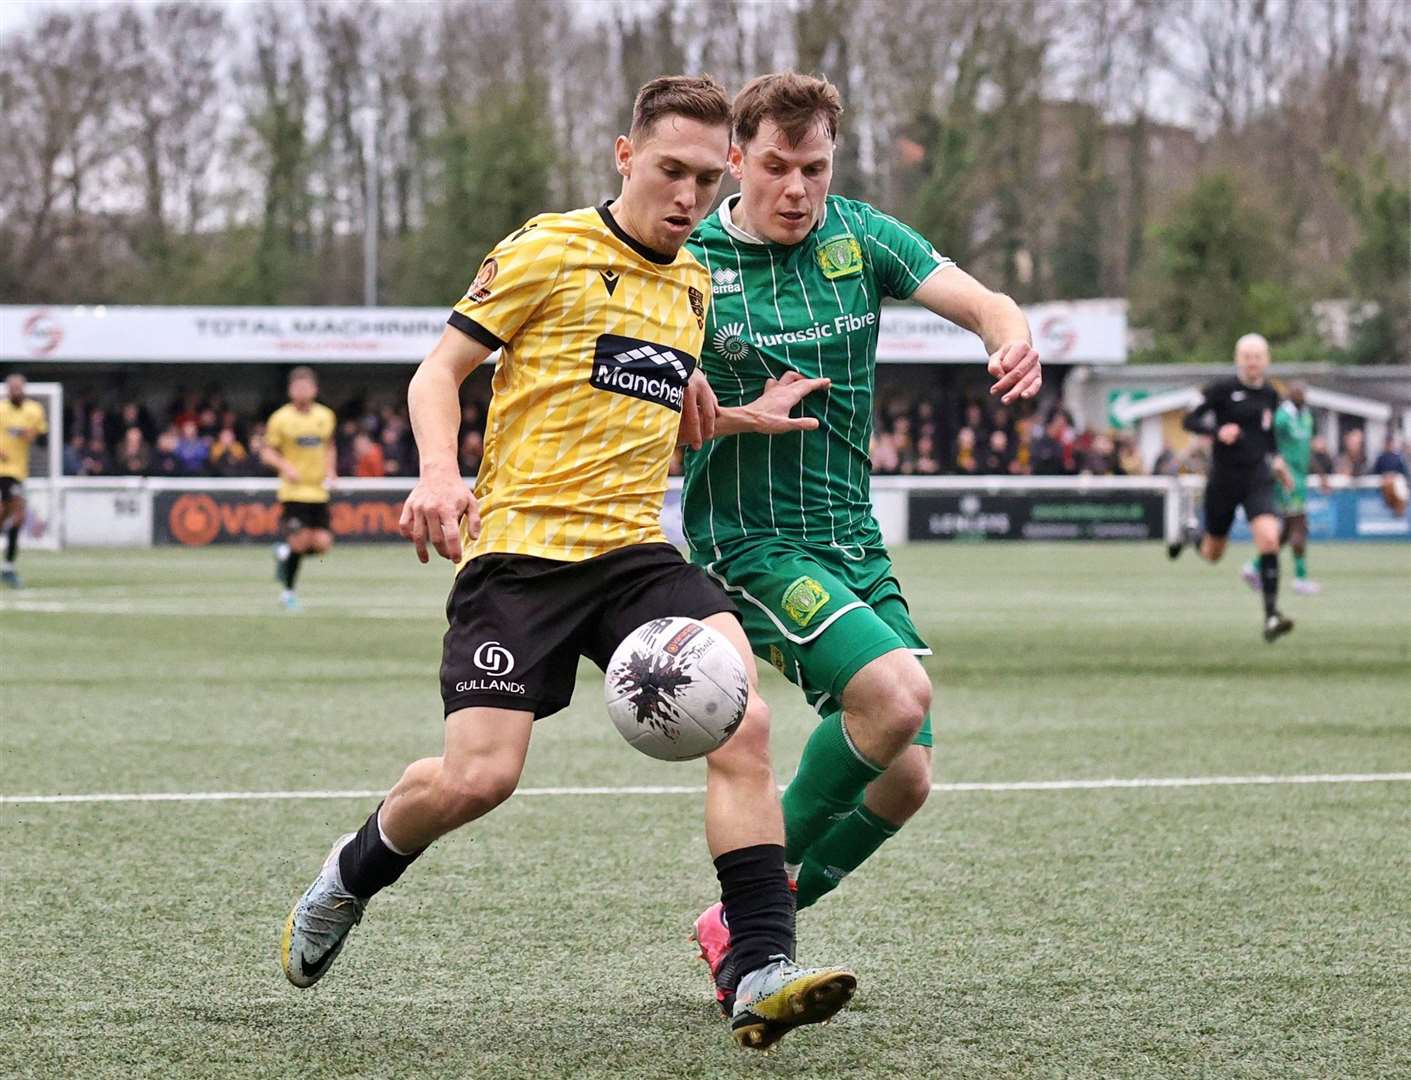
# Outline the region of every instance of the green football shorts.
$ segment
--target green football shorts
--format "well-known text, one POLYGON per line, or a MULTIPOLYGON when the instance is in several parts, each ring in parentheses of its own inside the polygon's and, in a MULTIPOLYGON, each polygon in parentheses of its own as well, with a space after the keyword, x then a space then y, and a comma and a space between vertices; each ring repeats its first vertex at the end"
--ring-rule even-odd
POLYGON ((1279 514, 1283 516, 1293 516, 1306 513, 1307 487, 1307 477, 1294 474, 1294 487, 1292 491, 1287 491, 1282 484, 1276 482, 1274 487, 1275 497, 1275 504, 1279 514))
MULTIPOLYGON (((697 559, 737 605, 753 651, 802 689, 808 701, 823 716, 840 709, 843 688, 864 665, 888 652, 902 648, 920 657, 932 654, 911 619, 887 553, 881 548, 852 548, 862 554, 854 560, 835 548, 772 538, 734 551, 718 560, 705 561, 705 553, 694 553, 697 559)), ((930 713, 913 742, 928 747, 933 744, 930 713)))

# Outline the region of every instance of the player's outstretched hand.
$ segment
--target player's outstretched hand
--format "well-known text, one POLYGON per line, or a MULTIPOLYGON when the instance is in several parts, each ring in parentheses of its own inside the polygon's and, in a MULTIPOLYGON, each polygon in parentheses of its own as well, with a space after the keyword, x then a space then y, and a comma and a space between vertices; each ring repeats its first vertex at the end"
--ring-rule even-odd
POLYGON ((1222 443, 1226 445, 1232 445, 1239 440, 1241 433, 1240 427, 1238 423, 1230 422, 1221 426, 1216 433, 1216 438, 1222 443))
POLYGON ((1009 404, 1019 399, 1032 399, 1042 387, 1042 372, 1039 353, 1028 342, 1016 341, 1003 344, 990 356, 987 367, 989 373, 996 381, 989 390, 992 395, 999 394, 1004 404, 1009 404))
POLYGON ((815 430, 819 425, 817 418, 807 416, 793 417, 789 413, 805 397, 817 390, 828 388, 832 384, 829 378, 808 378, 796 371, 787 371, 779 380, 771 379, 766 381, 763 393, 747 407, 753 418, 752 430, 756 433, 775 434, 801 430, 815 430))
POLYGON ((688 445, 698 452, 706 442, 715 436, 718 400, 704 373, 698 367, 692 374, 687 384, 682 409, 678 445, 688 445))
POLYGON ((426 563, 429 557, 427 548, 428 540, 439 555, 457 564, 461 558, 460 519, 465 516, 470 537, 476 538, 481 530, 476 499, 457 472, 448 471, 443 473, 429 473, 422 476, 404 503, 399 523, 400 534, 414 543, 419 562, 426 563))

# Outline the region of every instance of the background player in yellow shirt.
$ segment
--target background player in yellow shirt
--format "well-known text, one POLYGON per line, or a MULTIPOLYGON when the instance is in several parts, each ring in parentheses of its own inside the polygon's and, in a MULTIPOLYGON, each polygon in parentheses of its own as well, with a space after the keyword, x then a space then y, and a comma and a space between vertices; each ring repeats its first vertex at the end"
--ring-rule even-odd
POLYGON ((277 579, 284 585, 280 601, 289 610, 297 610, 295 583, 303 554, 326 554, 333 545, 329 508, 331 484, 336 480, 335 412, 316 401, 318 386, 314 370, 302 365, 291 370, 288 383, 289 402, 270 416, 260 459, 279 474, 282 481, 277 497, 281 505, 282 540, 275 547, 277 579))
MULTIPOLYGON (((856 979, 843 968, 804 969, 794 964, 793 903, 784 869, 782 816, 768 753, 768 712, 755 687, 757 675, 736 609, 720 588, 665 540, 658 519, 703 334, 710 279, 682 244, 715 199, 729 146, 729 102, 713 79, 655 79, 637 95, 631 133, 615 143, 622 195, 612 204, 534 218, 491 251, 409 388, 409 405, 421 460, 421 479, 403 506, 402 528, 425 562, 428 542, 460 567, 448 606, 440 681, 446 714, 443 754, 414 762, 358 832, 341 838, 287 922, 281 950, 287 977, 297 986, 311 986, 338 953, 369 898, 392 883, 433 840, 487 813, 510 796, 519 780, 534 723, 569 704, 581 655, 603 667, 622 638, 645 621, 672 614, 698 618, 730 638, 746 664, 752 686, 745 718, 731 741, 707 759, 706 831, 742 976, 731 1021, 741 1046, 765 1048, 795 1026, 826 1020, 850 999, 856 979), (473 496, 457 468, 458 389, 466 376, 498 347, 483 461, 473 496)), ((721 416, 715 430, 788 431, 817 426, 787 414, 803 395, 826 381, 799 378, 721 416)))
POLYGON ((6 397, 0 404, 0 529, 5 535, 4 559, 0 564, 0 582, 16 589, 22 585, 15 569, 20 532, 25 516, 24 482, 29 476, 30 447, 48 432, 46 417, 42 405, 26 396, 26 379, 17 373, 6 377, 6 397))

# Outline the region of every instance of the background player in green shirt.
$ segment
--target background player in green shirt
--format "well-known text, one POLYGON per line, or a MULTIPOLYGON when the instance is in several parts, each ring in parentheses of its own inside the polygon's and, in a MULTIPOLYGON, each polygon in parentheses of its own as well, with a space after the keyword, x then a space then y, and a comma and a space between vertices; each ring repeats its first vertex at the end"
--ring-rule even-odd
MULTIPOLYGON (((1313 413, 1306 403, 1306 384, 1300 381, 1290 384, 1287 397, 1275 412, 1274 429, 1277 452, 1287 466, 1293 485, 1287 489, 1280 485, 1275 486, 1275 505, 1282 518, 1280 546, 1289 545, 1293 549, 1295 570, 1294 591, 1303 595, 1317 595, 1322 587, 1307 576, 1306 554, 1309 531, 1306 508, 1308 476, 1311 469, 1311 446, 1315 430, 1313 413)), ((1241 576, 1255 591, 1261 587, 1257 562, 1252 559, 1242 569, 1241 576)), ((1320 471, 1320 479, 1326 481, 1326 474, 1320 471)))
MULTIPOLYGON (((713 296, 701 363, 725 415, 757 397, 771 379, 829 379, 800 404, 805 415, 819 418, 818 431, 719 438, 687 457, 683 517, 692 555, 736 600, 754 651, 799 685, 821 717, 784 798, 786 861, 797 876, 797 904, 804 909, 833 888, 922 807, 931 783, 931 680, 917 658, 931 654, 909 615, 871 507, 869 455, 877 342, 882 298, 911 299, 980 335, 990 356, 989 370, 1005 403, 1036 395, 1042 376, 1025 317, 1013 300, 985 288, 939 253, 920 234, 871 206, 828 194, 841 103, 836 88, 824 80, 785 72, 756 78, 735 98, 730 168, 742 188, 699 226, 687 245, 711 274, 713 296)), ((725 1006, 732 990, 728 933, 716 904, 697 919, 696 936, 725 1006)))

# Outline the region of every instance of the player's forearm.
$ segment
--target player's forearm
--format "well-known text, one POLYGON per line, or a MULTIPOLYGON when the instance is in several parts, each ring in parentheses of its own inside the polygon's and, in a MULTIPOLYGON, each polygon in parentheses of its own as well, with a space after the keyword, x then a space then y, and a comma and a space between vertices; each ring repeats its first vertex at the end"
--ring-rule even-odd
POLYGON ((453 372, 439 365, 427 362, 422 364, 411 379, 408 390, 408 408, 423 477, 434 473, 454 472, 458 474, 457 441, 460 420, 459 383, 453 372))
POLYGON ((1022 310, 1014 300, 1005 294, 992 292, 980 308, 976 325, 973 329, 982 339, 988 353, 993 354, 1004 345, 1016 342, 1022 342, 1032 345, 1032 337, 1028 322, 1022 310))
POLYGON ((267 467, 277 472, 282 472, 286 465, 286 461, 278 451, 268 447, 261 448, 259 456, 262 463, 267 467))

